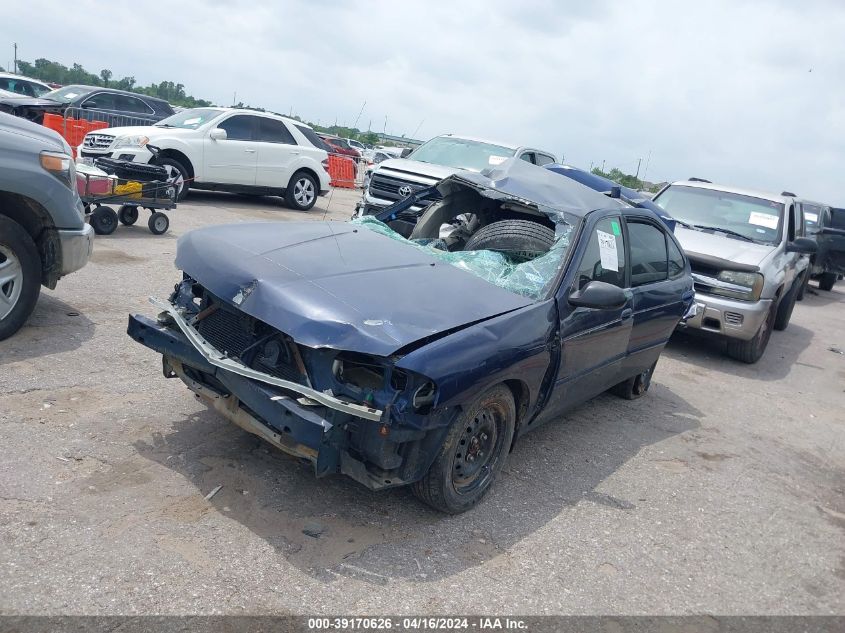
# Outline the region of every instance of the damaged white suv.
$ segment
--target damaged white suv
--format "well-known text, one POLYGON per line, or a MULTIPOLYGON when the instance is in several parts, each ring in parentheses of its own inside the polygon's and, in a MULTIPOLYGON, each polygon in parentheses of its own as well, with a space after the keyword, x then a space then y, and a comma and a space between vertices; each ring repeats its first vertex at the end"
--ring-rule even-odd
MULTIPOLYGON (((380 163, 370 178, 364 190, 363 197, 356 210, 356 216, 373 214, 401 200, 409 197, 420 190, 434 186, 437 182, 462 170, 477 172, 499 165, 510 158, 517 158, 539 166, 558 162, 553 153, 543 150, 474 138, 447 134, 434 138, 417 148, 405 158, 388 159, 380 163)), ((412 208, 420 213, 426 205, 424 201, 412 208)))

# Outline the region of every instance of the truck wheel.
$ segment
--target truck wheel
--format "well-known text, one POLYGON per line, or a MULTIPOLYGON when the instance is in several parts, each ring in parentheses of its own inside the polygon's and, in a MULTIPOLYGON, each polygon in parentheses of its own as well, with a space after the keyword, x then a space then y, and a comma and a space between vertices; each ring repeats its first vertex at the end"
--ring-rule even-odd
MULTIPOLYGON (((787 296, 782 299, 778 306, 774 323, 774 330, 782 331, 787 328, 797 299, 797 295, 800 288, 794 286, 789 292, 787 296)), ((801 283, 800 279, 797 283, 801 283)))
POLYGON ((40 293, 41 279, 41 262, 37 247, 27 232, 15 222, 0 215, 0 340, 6 339, 20 329, 33 311, 40 293))
POLYGON ((529 260, 546 253, 554 243, 555 235, 553 230, 536 222, 525 220, 501 220, 490 224, 480 229, 469 238, 463 250, 467 251, 480 250, 490 250, 503 252, 522 260, 529 260))
POLYGON ((430 506, 445 513, 456 514, 466 511, 479 502, 489 490, 505 462, 512 442, 516 419, 516 409, 511 391, 504 385, 499 385, 489 390, 467 407, 450 428, 434 462, 424 477, 413 484, 413 492, 421 500, 430 506))
POLYGON ((97 235, 109 235, 114 232, 118 224, 118 218, 117 214, 111 207, 105 206, 97 206, 90 215, 90 223, 97 235))
POLYGON ((804 274, 801 282, 800 289, 796 297, 797 301, 803 301, 806 291, 807 286, 809 285, 810 275, 810 268, 808 267, 804 274))
POLYGON ((139 216, 138 207, 131 205, 124 205, 119 208, 118 215, 119 221, 126 226, 134 225, 137 221, 139 216))
POLYGON ((645 371, 622 382, 609 389, 611 393, 625 399, 632 400, 637 399, 645 395, 648 391, 656 364, 656 362, 645 371))
POLYGON ((311 209, 316 202, 317 196, 319 192, 319 186, 313 177, 304 171, 301 171, 294 174, 289 183, 285 191, 285 201, 288 207, 301 211, 306 211, 311 209))
POLYGON ((775 318, 776 307, 772 306, 765 320, 753 338, 749 340, 744 340, 729 338, 727 341, 727 355, 735 360, 750 364, 756 363, 763 355, 768 344, 772 331, 775 318))
POLYGON ((837 280, 837 274, 830 272, 823 272, 819 279, 819 289, 826 291, 831 291, 834 285, 837 280))

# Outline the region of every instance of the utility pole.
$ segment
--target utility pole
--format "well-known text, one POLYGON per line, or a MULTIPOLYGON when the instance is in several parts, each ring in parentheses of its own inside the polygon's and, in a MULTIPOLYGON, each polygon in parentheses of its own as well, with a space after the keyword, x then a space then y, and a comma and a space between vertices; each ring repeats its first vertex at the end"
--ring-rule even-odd
POLYGON ((641 156, 638 160, 638 163, 635 176, 635 179, 638 180, 638 176, 642 160, 641 156))
POLYGON ((18 46, 16 42, 13 44, 14 54, 14 74, 17 74, 18 70, 17 69, 17 52, 18 46))
POLYGON ((365 99, 352 127, 357 129, 357 125, 361 115, 362 114, 367 102, 366 99, 365 99))
POLYGON ((386 133, 386 128, 388 117, 389 116, 385 115, 385 120, 383 130, 383 137, 386 133))
POLYGON ((602 162, 602 167, 601 169, 602 173, 605 173, 605 159, 603 159, 602 162))
POLYGON ((649 166, 652 150, 650 149, 647 157, 643 180, 646 180, 646 178, 649 166))
POLYGON ((423 118, 417 127, 414 131, 411 136, 412 139, 415 138, 417 133, 421 126, 425 121, 423 118))

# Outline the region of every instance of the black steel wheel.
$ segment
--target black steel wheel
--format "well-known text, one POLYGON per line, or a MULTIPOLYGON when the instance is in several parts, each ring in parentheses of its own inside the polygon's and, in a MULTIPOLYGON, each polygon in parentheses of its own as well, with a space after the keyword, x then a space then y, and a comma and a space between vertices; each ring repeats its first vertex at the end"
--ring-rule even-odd
POLYGON ((467 407, 450 428, 438 454, 425 476, 413 486, 415 495, 430 506, 445 513, 456 514, 466 511, 479 502, 490 489, 497 475, 505 463, 512 442, 516 420, 516 409, 512 393, 506 385, 499 385, 487 391, 467 407))
POLYGON ((169 218, 164 213, 158 212, 153 212, 148 221, 148 227, 151 232, 156 235, 160 235, 166 232, 169 228, 169 218))
POLYGON ((90 223, 97 235, 109 235, 113 233, 117 227, 118 223, 118 218, 117 214, 111 207, 105 206, 97 206, 92 212, 90 216, 90 223))
POLYGON ((130 226, 135 224, 138 220, 139 214, 137 206, 131 205, 122 205, 118 211, 118 216, 119 220, 123 225, 130 226))

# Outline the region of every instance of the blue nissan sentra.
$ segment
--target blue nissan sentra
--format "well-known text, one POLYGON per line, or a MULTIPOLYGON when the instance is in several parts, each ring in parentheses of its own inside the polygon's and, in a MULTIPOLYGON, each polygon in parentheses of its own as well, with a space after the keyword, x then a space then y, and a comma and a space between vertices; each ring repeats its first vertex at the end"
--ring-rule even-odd
POLYGON ((218 413, 286 452, 310 461, 318 477, 342 472, 373 490, 410 484, 418 498, 442 512, 459 513, 478 503, 491 487, 519 436, 608 389, 629 400, 647 393, 658 358, 675 327, 694 305, 690 267, 670 228, 652 210, 634 207, 544 169, 513 158, 480 173, 462 172, 440 181, 435 192, 420 190, 386 210, 345 223, 310 221, 203 227, 179 238, 176 262, 184 277, 167 300, 150 299, 160 312, 156 319, 130 315, 128 333, 133 339, 163 355, 164 377, 177 377, 218 413), (418 197, 437 200, 422 210, 412 202, 418 197))

